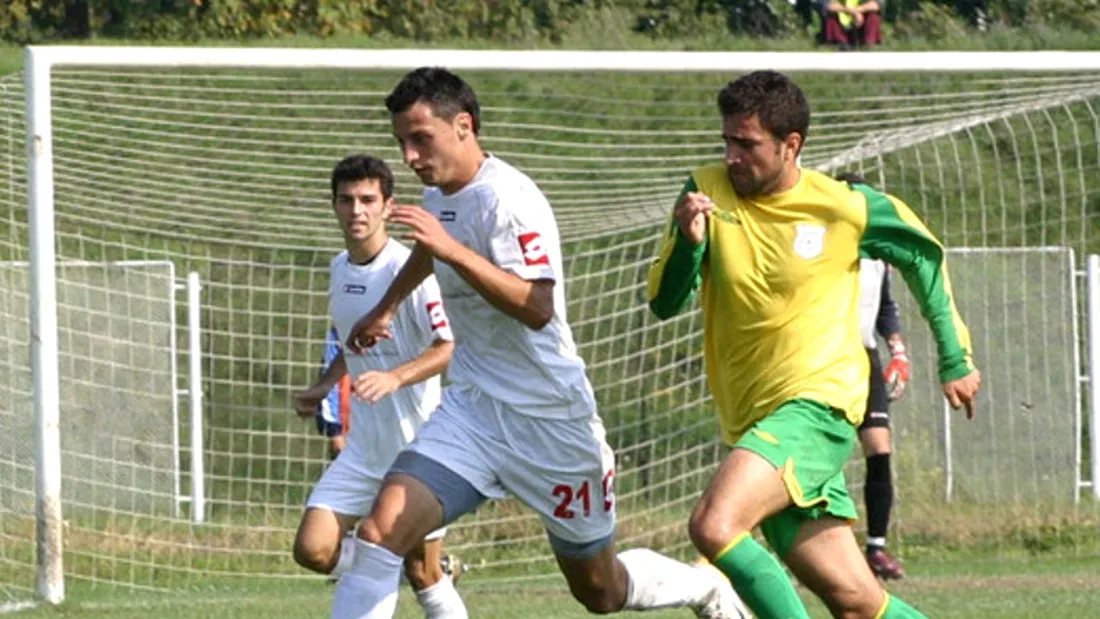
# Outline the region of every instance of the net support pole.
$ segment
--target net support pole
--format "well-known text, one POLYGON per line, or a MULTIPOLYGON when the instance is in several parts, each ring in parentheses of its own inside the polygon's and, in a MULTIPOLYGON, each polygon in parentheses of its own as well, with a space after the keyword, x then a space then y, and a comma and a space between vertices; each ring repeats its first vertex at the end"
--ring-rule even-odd
POLYGON ((1082 473, 1083 455, 1083 390, 1087 388, 1087 373, 1082 359, 1081 340, 1081 312, 1079 304, 1079 290, 1081 275, 1074 250, 1069 248, 1067 253, 1069 280, 1070 302, 1072 317, 1072 341, 1076 344, 1072 347, 1074 375, 1074 474, 1073 497, 1075 506, 1080 504, 1083 485, 1082 473))
POLYGON ((952 410, 950 404, 945 398, 942 402, 943 426, 943 433, 944 471, 945 475, 944 484, 944 501, 950 504, 953 500, 954 484, 954 471, 952 429, 952 410))
POLYGON ((1086 267, 1088 362, 1090 461, 1092 495, 1100 499, 1100 255, 1093 254, 1088 256, 1086 267))
POLYGON ((37 57, 33 47, 25 52, 26 121, 27 125, 29 256, 30 274, 30 340, 33 399, 35 426, 36 482, 36 595, 49 604, 59 604, 64 598, 62 551, 61 457, 59 421, 60 415, 55 231, 51 106, 50 61, 37 57))
POLYGON ((190 272, 187 279, 188 335, 188 374, 191 458, 191 509, 193 523, 204 523, 205 511, 204 457, 203 444, 203 383, 202 378, 201 283, 199 273, 190 272))

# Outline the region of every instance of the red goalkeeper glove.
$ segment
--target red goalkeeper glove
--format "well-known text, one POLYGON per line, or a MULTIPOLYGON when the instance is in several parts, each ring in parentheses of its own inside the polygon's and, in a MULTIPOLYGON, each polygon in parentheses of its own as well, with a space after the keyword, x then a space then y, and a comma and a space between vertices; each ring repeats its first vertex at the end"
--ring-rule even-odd
POLYGON ((889 400, 893 401, 901 397, 910 378, 910 363, 906 353, 906 347, 902 344, 898 344, 891 347, 892 358, 884 371, 884 377, 887 387, 889 400))

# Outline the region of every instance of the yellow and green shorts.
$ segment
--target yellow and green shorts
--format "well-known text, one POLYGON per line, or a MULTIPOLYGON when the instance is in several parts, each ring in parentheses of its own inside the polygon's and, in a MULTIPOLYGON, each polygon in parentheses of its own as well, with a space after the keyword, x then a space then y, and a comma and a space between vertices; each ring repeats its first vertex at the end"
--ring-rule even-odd
POLYGON ((782 472, 783 480, 794 505, 766 519, 761 525, 762 533, 769 544, 782 558, 791 549, 802 523, 828 516, 853 521, 857 518, 856 507, 847 489, 843 469, 852 452, 856 438, 856 430, 841 411, 812 400, 798 399, 785 402, 772 413, 752 426, 733 446, 757 453, 782 472))

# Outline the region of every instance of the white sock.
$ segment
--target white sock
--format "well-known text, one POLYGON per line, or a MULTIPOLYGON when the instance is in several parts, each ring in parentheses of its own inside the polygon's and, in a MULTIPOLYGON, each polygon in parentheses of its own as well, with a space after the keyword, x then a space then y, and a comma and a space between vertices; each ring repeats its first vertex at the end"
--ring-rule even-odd
POLYGON ((880 548, 886 548, 886 537, 868 537, 866 541, 866 545, 875 547, 880 548))
POLYGON ((648 549, 640 548, 619 553, 618 558, 626 568, 630 579, 625 609, 640 610, 702 605, 715 586, 714 578, 701 578, 700 570, 648 549))
POLYGON ((356 546, 355 542, 357 538, 352 534, 348 534, 343 537, 340 544, 338 560, 331 573, 332 578, 337 578, 351 567, 355 553, 356 546))
POLYGON ((340 576, 333 599, 330 619, 389 619, 393 617, 397 605, 399 582, 403 558, 383 547, 355 538, 354 556, 349 568, 340 576))
POLYGON ((426 619, 468 619, 468 613, 463 601, 450 578, 444 575, 439 582, 424 589, 415 592, 417 600, 424 611, 426 619))

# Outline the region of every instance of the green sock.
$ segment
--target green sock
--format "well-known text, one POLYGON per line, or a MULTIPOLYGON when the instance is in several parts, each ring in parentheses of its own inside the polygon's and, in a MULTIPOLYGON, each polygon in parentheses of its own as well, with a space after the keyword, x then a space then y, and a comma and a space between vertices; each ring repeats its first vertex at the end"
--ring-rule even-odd
POLYGON ((808 612, 798 595, 793 584, 782 566, 774 556, 757 542, 747 533, 743 533, 726 547, 713 561, 714 565, 727 575, 740 597, 758 619, 810 619, 808 612))
POLYGON ((877 619, 927 619, 927 617, 897 597, 887 594, 887 600, 882 611, 881 610, 877 619))

